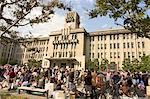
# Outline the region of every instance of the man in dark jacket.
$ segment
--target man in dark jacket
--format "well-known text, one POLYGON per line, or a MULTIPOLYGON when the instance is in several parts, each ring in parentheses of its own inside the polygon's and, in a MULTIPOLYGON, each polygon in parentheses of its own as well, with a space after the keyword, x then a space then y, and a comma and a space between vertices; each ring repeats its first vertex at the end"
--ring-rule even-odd
POLYGON ((85 85, 86 97, 87 97, 88 92, 89 92, 91 99, 93 98, 92 89, 92 76, 90 71, 88 71, 87 74, 84 79, 85 83, 85 85))
POLYGON ((76 87, 74 83, 74 70, 72 69, 69 74, 69 91, 71 91, 75 92, 76 91, 76 87))
POLYGON ((114 90, 113 95, 113 99, 117 99, 117 98, 119 95, 119 87, 120 77, 120 73, 118 72, 119 73, 116 72, 113 76, 112 78, 113 82, 113 86, 114 90))

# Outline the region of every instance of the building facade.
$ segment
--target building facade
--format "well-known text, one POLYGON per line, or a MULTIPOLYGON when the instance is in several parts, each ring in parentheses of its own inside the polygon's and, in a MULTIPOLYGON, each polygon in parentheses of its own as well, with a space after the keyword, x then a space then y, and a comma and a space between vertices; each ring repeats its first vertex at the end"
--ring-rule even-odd
POLYGON ((88 32, 83 28, 80 27, 80 19, 79 15, 75 12, 70 12, 66 14, 64 28, 58 31, 50 32, 49 37, 36 39, 36 38, 32 39, 28 39, 22 43, 27 47, 22 46, 22 44, 18 45, 13 49, 14 53, 13 57, 15 57, 19 62, 20 63, 25 64, 28 60, 29 59, 33 58, 37 60, 42 60, 42 66, 46 68, 51 67, 59 66, 60 67, 72 67, 76 69, 85 69, 88 61, 91 60, 97 59, 98 61, 98 65, 100 65, 102 60, 106 58, 109 62, 115 62, 117 65, 118 69, 120 69, 122 65, 123 60, 127 58, 129 58, 132 60, 136 58, 139 59, 144 55, 149 55, 150 53, 150 46, 147 45, 150 44, 150 40, 146 38, 138 37, 136 34, 124 29, 113 29, 103 30, 92 32, 88 32), (34 49, 32 48, 36 49, 33 51, 29 51, 29 49, 34 49))

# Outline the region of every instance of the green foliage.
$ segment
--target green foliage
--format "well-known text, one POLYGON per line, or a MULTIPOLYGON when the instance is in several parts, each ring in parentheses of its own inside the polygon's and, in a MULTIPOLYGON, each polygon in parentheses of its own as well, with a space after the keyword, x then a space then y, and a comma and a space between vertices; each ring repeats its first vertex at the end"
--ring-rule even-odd
POLYGON ((148 38, 150 38, 149 31, 150 33, 150 18, 149 16, 150 14, 146 12, 149 10, 150 6, 150 1, 148 0, 96 0, 95 7, 89 12, 89 16, 92 18, 94 18, 98 16, 98 15, 103 16, 108 16, 116 21, 119 19, 121 19, 125 22, 123 24, 117 23, 117 25, 120 25, 124 27, 124 28, 136 33, 140 36, 144 36, 148 38))
POLYGON ((150 72, 150 55, 146 55, 148 56, 143 56, 141 59, 140 66, 140 70, 143 72, 147 71, 150 72))
POLYGON ((94 61, 88 60, 86 65, 88 66, 88 69, 93 70, 91 69, 96 70, 98 70, 98 59, 97 59, 92 60, 94 61))
POLYGON ((12 65, 16 65, 18 63, 17 60, 10 60, 9 64, 12 65))
POLYGON ((123 70, 128 71, 132 71, 133 70, 132 67, 131 61, 128 57, 128 59, 125 59, 122 64, 123 66, 123 70))
POLYGON ((7 62, 8 61, 2 58, 0 60, 0 65, 5 65, 7 62))
POLYGON ((107 66, 109 62, 107 59, 102 59, 101 63, 99 67, 99 68, 101 71, 105 71, 107 66))
POLYGON ((27 64, 29 67, 30 68, 34 66, 35 67, 40 67, 42 63, 41 59, 40 61, 36 61, 35 59, 29 59, 27 64))
POLYGON ((133 68, 132 73, 133 71, 133 70, 137 72, 140 71, 140 64, 138 59, 134 59, 132 62, 132 70, 133 68))
POLYGON ((150 69, 150 55, 145 56, 141 57, 140 61, 136 59, 135 58, 132 62, 130 59, 126 59, 124 60, 122 66, 123 64, 123 70, 133 72, 137 72, 142 71, 143 72, 148 71, 149 73, 150 69))

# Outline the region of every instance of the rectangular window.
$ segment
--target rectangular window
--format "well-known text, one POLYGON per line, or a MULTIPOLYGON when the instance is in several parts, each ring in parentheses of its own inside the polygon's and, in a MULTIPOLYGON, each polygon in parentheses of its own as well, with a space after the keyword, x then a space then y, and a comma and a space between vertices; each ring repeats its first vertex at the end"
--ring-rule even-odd
POLYGON ((140 42, 138 42, 138 48, 140 48, 140 42))
POLYGON ((94 41, 94 35, 92 38, 92 41, 94 41))
POLYGON ((74 58, 76 56, 76 52, 74 52, 74 58))
POLYGON ((116 44, 114 42, 114 50, 116 48, 116 44))
POLYGON ((67 56, 67 51, 66 53, 66 58, 67 56))
POLYGON ((57 51, 55 56, 57 57, 57 51))
POLYGON ((65 49, 65 44, 63 44, 63 49, 65 49))
POLYGON ((127 39, 129 39, 129 34, 126 34, 127 39))
POLYGON ((54 45, 54 50, 55 48, 55 43, 54 45))
POLYGON ((59 52, 59 57, 61 57, 61 52, 59 52))
POLYGON ((62 48, 62 43, 61 45, 61 50, 62 48))
POLYGON ((98 54, 98 59, 99 57, 99 52, 98 54))
POLYGON ((127 48, 130 48, 129 41, 127 44, 127 48))
POLYGON ((133 34, 131 32, 131 39, 133 39, 133 34))
POLYGON ((103 44, 101 44, 101 49, 103 49, 103 44))
POLYGON ((101 42, 103 40, 103 36, 101 36, 101 42))
POLYGON ((101 53, 101 59, 103 57, 103 53, 101 53))
POLYGON ((100 40, 100 36, 98 36, 98 42, 100 40))
POLYGON ((123 43, 123 48, 127 48, 125 46, 125 43, 123 43))
POLYGON ((135 56, 133 51, 132 54, 132 58, 136 57, 135 56))
POLYGON ((114 52, 114 58, 116 58, 116 52, 114 52))
POLYGON ((98 45, 98 50, 99 48, 99 43, 98 45))
POLYGON ((89 53, 90 59, 91 57, 91 53, 89 53))
POLYGON ((134 48, 134 45, 132 41, 131 44, 131 48, 134 48))
POLYGON ((128 58, 130 58, 130 52, 128 52, 128 58))
POLYGON ((117 39, 119 39, 119 34, 117 34, 117 39))
POLYGON ((143 56, 145 56, 146 55, 144 51, 143 52, 143 56))
POLYGON ((64 37, 62 34, 62 41, 64 37))
POLYGON ((77 39, 77 34, 75 34, 75 39, 77 39))
POLYGON ((125 34, 123 34, 123 39, 125 39, 125 34))
POLYGON ((71 45, 71 49, 73 49, 73 42, 71 45))
POLYGON ((76 42, 74 45, 74 49, 76 49, 76 42))
POLYGON ((66 49, 68 49, 68 44, 66 44, 66 49))
POLYGON ((107 53, 105 51, 104 56, 105 59, 107 54, 107 53))
POLYGON ((115 36, 117 35, 113 35, 113 39, 115 40, 115 36))
POLYGON ((112 52, 110 52, 110 58, 112 58, 112 52))
POLYGON ((64 56, 64 51, 62 56, 63 58, 64 56))
POLYGON ((104 40, 106 40, 106 35, 104 35, 104 40))
POLYGON ((112 49, 112 44, 110 44, 110 49, 112 49))
POLYGON ((124 52, 124 58, 126 58, 126 52, 124 52))
POLYGON ((118 42, 117 45, 118 50, 120 47, 118 42))
POLYGON ((92 53, 92 58, 94 58, 94 53, 92 53))
POLYGON ((68 39, 67 38, 67 35, 64 35, 64 40, 68 39))
POLYGON ((138 34, 137 36, 136 34, 137 40, 139 38, 138 34))
POLYGON ((94 50, 94 43, 92 46, 92 50, 94 50))
POLYGON ((146 43, 142 42, 142 48, 145 48, 145 44, 146 43))
POLYGON ((141 52, 139 52, 139 57, 141 57, 141 52))
POLYGON ((104 48, 106 49, 106 44, 104 44, 104 48))
POLYGON ((72 52, 70 52, 70 57, 72 57, 72 52))
POLYGON ((112 40, 112 35, 110 35, 110 40, 112 40))
POLYGON ((117 52, 118 56, 119 59, 120 57, 120 52, 117 52))

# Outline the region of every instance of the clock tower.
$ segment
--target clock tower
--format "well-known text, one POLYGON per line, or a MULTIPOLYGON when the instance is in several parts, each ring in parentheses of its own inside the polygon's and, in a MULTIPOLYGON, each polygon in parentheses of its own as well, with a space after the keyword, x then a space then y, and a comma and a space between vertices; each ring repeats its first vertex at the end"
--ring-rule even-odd
POLYGON ((78 14, 76 13, 78 12, 74 12, 72 11, 68 13, 67 13, 65 17, 65 28, 68 28, 75 29, 79 28, 80 22, 80 18, 78 14))

